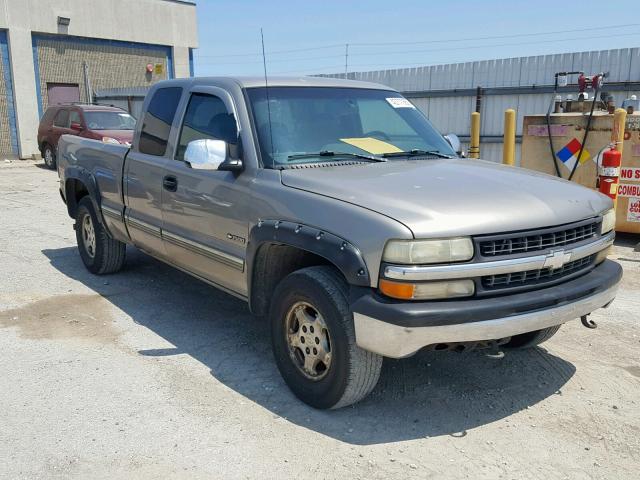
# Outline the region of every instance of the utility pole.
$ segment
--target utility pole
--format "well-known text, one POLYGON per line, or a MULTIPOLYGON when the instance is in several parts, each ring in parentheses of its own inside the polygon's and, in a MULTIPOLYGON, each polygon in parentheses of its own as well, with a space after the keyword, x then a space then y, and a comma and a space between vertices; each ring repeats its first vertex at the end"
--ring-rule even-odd
POLYGON ((348 59, 349 45, 347 42, 345 45, 345 79, 347 78, 348 70, 348 59))

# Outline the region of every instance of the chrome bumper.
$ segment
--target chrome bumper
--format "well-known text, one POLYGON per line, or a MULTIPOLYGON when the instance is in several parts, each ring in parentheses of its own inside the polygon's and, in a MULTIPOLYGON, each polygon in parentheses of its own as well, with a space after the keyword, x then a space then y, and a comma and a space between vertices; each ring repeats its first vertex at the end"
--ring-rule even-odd
POLYGON ((355 312, 354 319, 357 345, 364 349, 387 357, 398 358, 410 356, 425 346, 441 343, 445 343, 499 339, 558 325, 590 313, 597 309, 608 305, 615 297, 618 286, 617 284, 608 289, 563 306, 535 311, 523 314, 481 321, 439 326, 407 327, 389 323, 355 312))

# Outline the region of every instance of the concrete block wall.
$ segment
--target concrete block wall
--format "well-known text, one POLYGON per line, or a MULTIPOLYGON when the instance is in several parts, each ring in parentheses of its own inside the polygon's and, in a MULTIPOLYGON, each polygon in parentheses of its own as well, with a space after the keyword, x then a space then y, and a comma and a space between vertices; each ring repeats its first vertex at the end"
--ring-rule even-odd
POLYGON ((15 109, 12 80, 11 75, 6 32, 0 32, 0 155, 7 156, 18 155, 15 109))
POLYGON ((50 104, 47 95, 47 83, 75 83, 79 85, 81 102, 87 99, 84 79, 83 62, 87 62, 91 87, 94 91, 98 89, 121 87, 148 86, 161 80, 173 77, 171 55, 171 49, 167 47, 148 45, 133 44, 122 42, 96 41, 67 37, 34 36, 34 42, 37 58, 42 111, 50 104), (162 73, 147 73, 146 64, 163 64, 162 73))
MULTIPOLYGON (((46 105, 46 82, 77 83, 84 90, 84 81, 77 63, 79 50, 72 45, 77 39, 135 43, 158 47, 157 50, 127 51, 145 63, 162 63, 154 60, 164 57, 165 71, 173 71, 176 77, 188 77, 191 69, 191 50, 198 47, 195 3, 188 0, 1 0, 0 8, 0 34, 4 32, 8 39, 7 61, 2 66, 12 80, 12 91, 15 107, 14 137, 19 156, 25 158, 38 155, 37 132, 40 115, 46 105), (46 52, 37 50, 34 56, 33 40, 44 36, 56 36, 59 40, 68 42, 63 53, 53 50, 46 52), (70 20, 68 25, 59 24, 59 16, 70 20), (44 73, 44 86, 38 70, 42 65, 44 73), (70 77, 62 78, 66 70, 70 77), (171 59, 170 67, 165 59, 171 59)), ((146 86, 158 80, 154 77, 142 79, 143 83, 135 85, 131 83, 138 78, 140 68, 129 63, 133 58, 123 51, 120 59, 126 66, 114 68, 113 52, 106 48, 88 48, 84 44, 85 52, 90 58, 90 71, 96 72, 92 77, 93 89, 103 86, 146 86), (110 83, 118 74, 123 83, 110 83)), ((5 129, 0 118, 0 129, 5 129)))

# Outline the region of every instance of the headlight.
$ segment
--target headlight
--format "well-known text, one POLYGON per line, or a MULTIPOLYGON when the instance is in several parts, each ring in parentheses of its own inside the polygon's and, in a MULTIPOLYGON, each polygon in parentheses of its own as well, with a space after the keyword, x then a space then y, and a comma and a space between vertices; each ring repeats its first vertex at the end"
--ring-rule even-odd
POLYGON ((601 230, 601 234, 607 233, 611 231, 615 228, 616 218, 616 214, 614 208, 604 213, 602 219, 601 230))
POLYGON ((410 264, 419 264, 444 263, 465 261, 471 259, 474 253, 473 244, 469 237, 459 237, 459 238, 425 240, 390 240, 386 245, 383 254, 383 261, 391 263, 410 264))
POLYGON ((406 283, 390 281, 385 279, 380 279, 379 284, 380 291, 387 296, 394 298, 405 300, 426 300, 465 297, 473 295, 475 291, 475 285, 471 279, 418 283, 406 283))
POLYGON ((102 138, 102 142, 106 143, 115 144, 120 144, 120 142, 116 139, 111 137, 105 136, 103 137, 102 138))

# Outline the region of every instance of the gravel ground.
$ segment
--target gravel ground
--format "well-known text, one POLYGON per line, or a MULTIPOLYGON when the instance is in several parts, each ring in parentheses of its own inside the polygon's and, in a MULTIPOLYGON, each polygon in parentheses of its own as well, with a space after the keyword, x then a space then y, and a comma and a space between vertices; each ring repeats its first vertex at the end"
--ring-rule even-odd
POLYGON ((593 314, 600 328, 589 331, 576 321, 564 326, 543 348, 510 353, 500 360, 480 353, 422 353, 403 361, 385 361, 380 384, 364 402, 338 411, 316 411, 299 402, 283 384, 271 356, 266 323, 250 315, 243 303, 130 248, 125 269, 119 274, 98 278, 85 271, 77 252, 72 224, 59 197, 56 174, 33 162, 12 161, 0 165, 0 478, 225 478, 312 478, 637 479, 640 471, 640 338, 637 327, 640 316, 640 254, 632 249, 640 236, 619 236, 613 257, 623 265, 626 273, 617 299, 611 307, 593 314))

